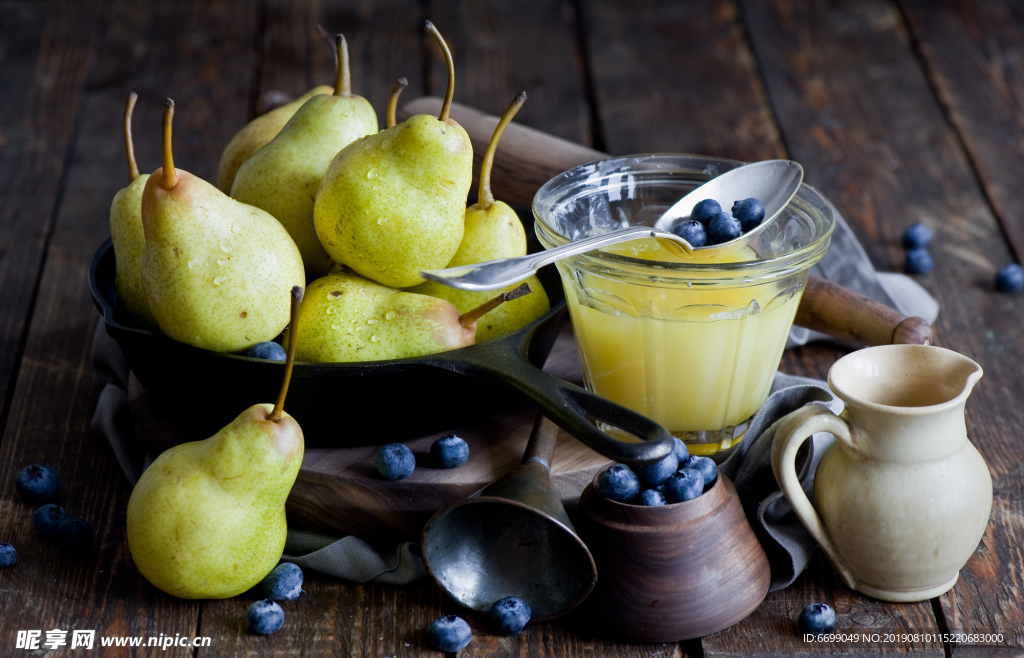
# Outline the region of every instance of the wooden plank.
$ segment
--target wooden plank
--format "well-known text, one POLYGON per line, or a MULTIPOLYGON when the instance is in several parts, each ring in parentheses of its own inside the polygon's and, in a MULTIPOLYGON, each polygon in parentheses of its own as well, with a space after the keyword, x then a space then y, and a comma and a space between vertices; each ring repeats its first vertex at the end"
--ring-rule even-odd
POLYGON ((735 3, 731 0, 703 0, 685 3, 646 0, 638 2, 582 3, 588 66, 605 142, 603 150, 613 154, 668 152, 707 154, 750 161, 786 156, 735 3))
POLYGON ((0 2, 0 93, 0 179, 0 420, 6 418, 8 401, 14 381, 47 242, 53 228, 53 215, 74 129, 101 11, 101 2, 50 2, 28 3, 0 2))
POLYGON ((296 601, 281 601, 286 623, 278 633, 267 636, 257 636, 244 631, 243 620, 246 608, 259 597, 257 590, 231 599, 205 603, 202 624, 203 633, 214 637, 209 650, 199 653, 218 656, 392 656, 433 658, 441 654, 426 645, 425 630, 430 622, 444 614, 440 590, 428 583, 403 587, 364 587, 308 572, 304 581, 305 593, 296 601))
MULTIPOLYGON (((959 134, 1006 237, 1019 258, 1024 254, 1024 216, 1013 201, 1024 163, 1024 133, 1019 129, 1024 111, 1018 82, 1024 71, 1020 59, 1024 51, 1024 7, 1020 3, 1000 1, 981 3, 922 3, 913 1, 901 3, 933 84, 947 110, 947 116, 959 134)), ((1024 515, 1021 510, 1024 451, 1012 438, 1024 415, 1007 394, 1020 389, 1021 349, 1005 352, 1005 345, 1020 346, 1020 334, 1006 321, 977 330, 975 338, 988 381, 981 391, 988 399, 972 401, 971 419, 977 444, 992 468, 996 494, 990 525, 977 554, 962 573, 960 585, 939 600, 951 632, 1003 632, 1010 646, 1024 647, 1024 615, 1019 604, 1024 586, 1024 572, 1019 547, 1024 537, 1024 515)), ((989 291, 994 272, 1009 260, 1002 250, 993 253, 983 252, 976 262, 975 287, 989 291)), ((1010 319, 1024 316, 1022 296, 990 295, 994 313, 1010 319)), ((991 650, 991 646, 956 645, 954 655, 991 650)))
MULTIPOLYGON (((56 219, 6 431, 0 447, 0 535, 16 545, 22 559, 14 569, 0 571, 0 611, 7 629, 95 629, 98 635, 196 635, 200 603, 172 598, 146 583, 133 566, 125 539, 125 511, 129 490, 109 447, 88 428, 99 389, 88 357, 97 317, 86 284, 86 271, 94 251, 107 236, 110 199, 127 182, 120 125, 125 95, 132 87, 141 94, 134 121, 137 153, 144 172, 156 168, 163 97, 170 95, 177 100, 175 159, 181 167, 204 176, 213 176, 219 154, 210 145, 223 143, 245 118, 248 85, 231 76, 249 70, 256 25, 255 7, 243 0, 184 0, 171 4, 118 2, 110 6, 101 23, 108 26, 97 51, 79 118, 80 126, 56 219), (53 463, 63 479, 59 503, 96 525, 97 537, 90 550, 68 554, 34 535, 29 519, 33 508, 16 500, 14 477, 23 464, 41 461, 53 463)), ((69 32, 90 32, 96 25, 75 14, 62 17, 69 32)))
MULTIPOLYGON (((959 134, 1003 229, 1019 259, 1024 258, 1024 212, 1016 201, 1020 173, 1024 168, 1024 133, 1021 129, 1021 118, 1024 114, 1024 97, 1020 92, 1020 80, 1024 72, 1024 5, 1018 2, 999 0, 976 3, 941 1, 900 0, 901 5, 933 84, 947 110, 947 115, 959 134)), ((1004 263, 992 262, 992 275, 1004 263)))
MULTIPOLYGON (((500 117, 520 90, 526 90, 528 99, 516 116, 515 122, 588 146, 593 145, 593 137, 574 8, 570 3, 553 0, 525 3, 483 3, 464 0, 438 1, 428 3, 428 17, 440 30, 454 56, 456 77, 455 101, 500 117)), ((443 97, 448 82, 443 54, 429 35, 425 35, 430 72, 426 88, 431 95, 443 97)))
MULTIPOLYGON (((987 460, 996 482, 996 502, 986 538, 963 572, 960 583, 940 599, 945 623, 962 630, 999 628, 1007 631, 1006 644, 1020 646, 1024 617, 1018 598, 1024 572, 1017 547, 1021 537, 1020 480, 1024 449, 1014 438, 1024 419, 1024 411, 1013 397, 1024 385, 1024 331, 1015 319, 1024 316, 1024 297, 995 294, 991 288, 991 263, 1009 261, 1008 247, 978 185, 970 165, 914 57, 908 33, 898 10, 887 1, 837 2, 829 6, 746 2, 742 6, 782 132, 792 156, 806 167, 808 182, 826 193, 846 215, 879 269, 900 269, 903 258, 900 238, 907 225, 922 220, 935 230, 935 271, 919 279, 943 306, 935 327, 943 345, 976 359, 987 371, 968 405, 968 432, 987 460)), ((878 612, 893 615, 896 629, 927 630, 934 623, 927 605, 878 604, 878 612)))

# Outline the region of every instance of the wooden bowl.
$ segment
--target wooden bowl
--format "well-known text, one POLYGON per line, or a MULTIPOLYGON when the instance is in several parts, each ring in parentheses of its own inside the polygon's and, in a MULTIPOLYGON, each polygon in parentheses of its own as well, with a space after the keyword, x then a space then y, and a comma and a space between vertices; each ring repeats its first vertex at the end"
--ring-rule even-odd
POLYGON ((720 474, 712 488, 694 500, 657 507, 638 506, 608 500, 596 491, 598 473, 581 495, 579 533, 592 552, 598 569, 598 583, 580 616, 601 633, 632 641, 647 642, 673 642, 707 635, 733 625, 748 616, 763 600, 771 583, 769 562, 743 511, 735 487, 728 478, 720 474))

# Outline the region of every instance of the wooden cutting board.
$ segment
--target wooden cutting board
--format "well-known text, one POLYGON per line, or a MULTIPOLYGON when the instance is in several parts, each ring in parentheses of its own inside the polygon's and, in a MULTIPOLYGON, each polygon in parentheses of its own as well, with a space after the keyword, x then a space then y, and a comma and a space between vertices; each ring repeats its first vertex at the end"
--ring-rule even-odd
MULTIPOLYGON (((337 449, 307 448, 299 475, 287 503, 288 522, 293 526, 356 535, 369 541, 387 541, 417 538, 422 527, 438 509, 464 498, 494 481, 520 462, 536 416, 534 409, 524 405, 451 430, 404 441, 416 456, 417 468, 409 478, 390 482, 380 477, 375 468, 376 446, 337 449), (429 447, 434 440, 448 434, 456 434, 468 442, 470 449, 469 461, 455 469, 436 469, 429 465, 429 447)), ((153 456, 172 445, 207 437, 196 435, 178 416, 163 411, 132 376, 129 388, 130 409, 139 440, 153 456)), ((583 489, 608 459, 590 450, 566 432, 560 430, 552 466, 553 485, 567 508, 574 508, 583 489)), ((575 341, 566 322, 545 367, 545 371, 578 384, 582 381, 575 341)), ((362 409, 352 412, 380 414, 382 434, 386 434, 387 415, 401 412, 401 408, 362 409)))

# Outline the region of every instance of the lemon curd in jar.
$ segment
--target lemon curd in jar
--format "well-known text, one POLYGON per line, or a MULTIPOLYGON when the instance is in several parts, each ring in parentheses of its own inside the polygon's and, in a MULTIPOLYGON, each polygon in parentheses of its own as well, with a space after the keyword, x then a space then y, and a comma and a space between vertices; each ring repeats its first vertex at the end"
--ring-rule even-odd
MULTIPOLYGON (((827 198, 804 184, 777 218, 742 249, 710 260, 689 261, 674 255, 650 237, 564 258, 558 264, 588 390, 649 417, 685 442, 694 454, 714 454, 735 444, 769 393, 810 269, 827 251, 836 216, 827 198)), ((616 158, 577 167, 551 179, 535 195, 533 209, 537 238, 546 249, 626 226, 653 226, 664 211, 700 184, 742 162, 688 155, 655 154, 616 158)), ((734 199, 718 199, 723 207, 730 207, 734 199)), ((618 430, 602 422, 604 430, 614 434, 618 430)))
MULTIPOLYGON (((728 289, 704 287, 694 280, 689 287, 644 286, 589 273, 576 280, 582 285, 568 285, 566 292, 587 386, 591 391, 650 417, 687 442, 694 454, 710 454, 729 447, 734 439, 732 430, 752 416, 767 397, 802 293, 802 285, 781 290, 777 282, 728 289), (702 443, 699 438, 714 438, 702 443)), ((649 238, 611 246, 604 251, 659 262, 684 262, 649 238)), ((758 256, 747 247, 708 264, 754 261, 758 256)))

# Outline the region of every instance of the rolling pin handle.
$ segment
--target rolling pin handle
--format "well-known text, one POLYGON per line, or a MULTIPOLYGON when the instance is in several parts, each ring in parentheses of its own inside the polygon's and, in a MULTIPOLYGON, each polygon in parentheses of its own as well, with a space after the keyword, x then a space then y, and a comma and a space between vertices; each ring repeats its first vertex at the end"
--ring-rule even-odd
POLYGON ((910 344, 933 345, 933 339, 932 328, 926 321, 919 317, 913 316, 906 318, 898 324, 893 334, 892 344, 910 344))

